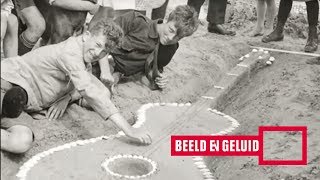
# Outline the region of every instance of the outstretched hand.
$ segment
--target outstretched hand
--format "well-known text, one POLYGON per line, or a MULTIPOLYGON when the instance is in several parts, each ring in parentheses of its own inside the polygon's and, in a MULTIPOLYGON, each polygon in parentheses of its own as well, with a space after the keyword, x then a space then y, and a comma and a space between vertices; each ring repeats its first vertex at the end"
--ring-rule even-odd
POLYGON ((129 132, 126 133, 127 136, 133 141, 137 143, 144 144, 144 145, 148 145, 152 143, 152 139, 148 132, 146 132, 141 129, 132 128, 129 132))
POLYGON ((62 117, 71 99, 71 97, 70 96, 66 96, 66 97, 54 103, 48 110, 46 116, 49 121, 53 120, 57 120, 55 119, 62 117))

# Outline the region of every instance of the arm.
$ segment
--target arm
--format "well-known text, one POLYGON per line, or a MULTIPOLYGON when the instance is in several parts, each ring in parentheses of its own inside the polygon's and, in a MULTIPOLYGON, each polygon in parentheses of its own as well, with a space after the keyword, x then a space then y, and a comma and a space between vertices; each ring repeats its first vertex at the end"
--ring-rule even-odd
POLYGON ((90 0, 49 0, 49 4, 53 6, 59 7, 65 9, 77 11, 90 11, 96 8, 97 8, 98 5, 94 3, 90 0))
POLYGON ((100 80, 104 83, 108 83, 112 84, 114 83, 114 79, 111 72, 110 71, 110 67, 108 57, 108 55, 99 60, 100 72, 101 72, 100 75, 100 80))
POLYGON ((71 79, 74 85, 79 92, 82 96, 95 111, 104 119, 110 119, 114 123, 129 137, 134 141, 145 144, 151 144, 151 139, 148 133, 133 128, 124 118, 119 112, 118 110, 112 102, 110 98, 110 93, 108 89, 96 78, 91 74, 86 71, 75 71, 71 73, 71 79))

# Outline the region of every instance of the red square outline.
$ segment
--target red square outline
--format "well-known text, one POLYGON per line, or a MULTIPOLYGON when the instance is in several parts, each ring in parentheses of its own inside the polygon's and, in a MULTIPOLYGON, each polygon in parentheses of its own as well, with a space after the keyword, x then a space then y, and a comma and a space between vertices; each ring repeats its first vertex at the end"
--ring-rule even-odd
POLYGON ((259 150, 260 148, 259 155, 259 165, 307 165, 307 126, 263 126, 259 127, 259 150), (263 143, 264 135, 263 135, 265 131, 301 131, 302 133, 302 159, 300 160, 264 160, 263 154, 264 148, 263 143))

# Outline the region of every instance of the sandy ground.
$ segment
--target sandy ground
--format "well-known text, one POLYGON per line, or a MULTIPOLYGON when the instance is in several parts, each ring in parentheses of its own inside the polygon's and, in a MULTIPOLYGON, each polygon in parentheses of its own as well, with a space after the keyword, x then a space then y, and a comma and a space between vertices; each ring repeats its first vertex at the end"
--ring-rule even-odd
MULTIPOLYGON (((212 158, 208 160, 216 179, 242 179, 247 180, 252 179, 283 179, 287 180, 310 179, 320 179, 320 168, 319 164, 320 154, 319 136, 320 116, 320 81, 319 77, 320 69, 320 65, 310 65, 306 64, 306 57, 281 54, 274 54, 276 61, 273 65, 262 70, 255 75, 249 85, 243 87, 238 95, 223 112, 236 118, 241 125, 233 134, 254 135, 258 135, 258 126, 307 126, 308 130, 308 166, 293 166, 289 167, 273 166, 259 166, 257 157, 212 158)), ((266 134, 265 140, 265 159, 301 159, 301 133, 274 133, 266 134)))
MULTIPOLYGON (((283 125, 307 125, 309 129, 309 154, 308 161, 310 165, 300 168, 258 167, 256 158, 240 158, 210 159, 209 163, 215 173, 217 179, 234 179, 238 177, 245 179, 257 179, 258 175, 263 179, 279 179, 283 178, 294 179, 305 178, 314 179, 319 178, 319 144, 316 138, 320 134, 315 130, 319 127, 320 107, 320 92, 319 66, 305 65, 305 57, 282 55, 274 55, 278 61, 271 67, 261 71, 253 82, 234 103, 228 107, 225 111, 242 122, 242 127, 249 127, 238 130, 238 134, 256 134, 258 125, 276 124, 283 125)), ((296 31, 286 36, 285 41, 267 44, 261 43, 261 37, 252 38, 247 36, 254 26, 254 4, 250 1, 249 6, 242 3, 230 6, 227 15, 227 26, 237 30, 237 36, 229 37, 211 34, 206 31, 206 23, 204 19, 198 31, 191 37, 182 40, 178 51, 173 60, 165 70, 170 80, 168 88, 162 91, 151 91, 141 84, 138 77, 124 79, 117 87, 113 100, 117 106, 128 120, 133 123, 133 114, 142 104, 150 102, 194 102, 217 82, 223 73, 235 66, 239 57, 249 52, 249 45, 261 46, 302 51, 306 40, 298 37, 296 31)), ((109 122, 105 122, 96 114, 75 105, 71 105, 64 117, 56 121, 39 120, 34 122, 36 140, 32 149, 25 154, 19 156, 1 152, 1 180, 14 179, 20 165, 35 154, 56 146, 78 139, 88 138, 106 134, 112 134, 118 130, 109 122)), ((292 146, 294 138, 279 144, 282 146, 292 146)), ((181 0, 171 3, 169 9, 176 3, 180 4, 186 1, 181 0)), ((320 55, 320 49, 316 52, 320 55)), ((303 25, 298 27, 307 27, 303 25)))

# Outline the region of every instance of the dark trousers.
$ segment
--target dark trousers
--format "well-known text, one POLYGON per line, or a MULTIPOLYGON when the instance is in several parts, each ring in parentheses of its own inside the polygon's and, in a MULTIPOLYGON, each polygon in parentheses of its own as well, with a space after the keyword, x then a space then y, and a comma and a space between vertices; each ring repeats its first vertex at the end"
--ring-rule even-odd
MULTIPOLYGON (((227 0, 209 0, 209 5, 208 9, 207 20, 209 23, 216 24, 224 24, 226 8, 227 4, 227 0)), ((205 0, 188 0, 188 5, 195 8, 199 15, 200 12, 200 9, 203 4, 205 0)))

